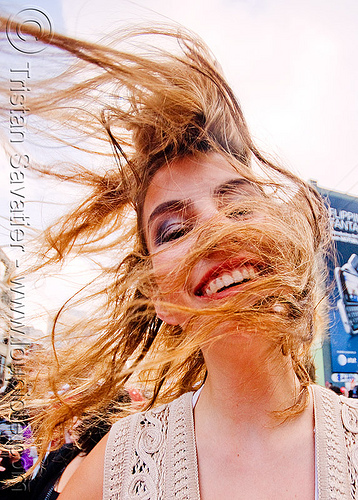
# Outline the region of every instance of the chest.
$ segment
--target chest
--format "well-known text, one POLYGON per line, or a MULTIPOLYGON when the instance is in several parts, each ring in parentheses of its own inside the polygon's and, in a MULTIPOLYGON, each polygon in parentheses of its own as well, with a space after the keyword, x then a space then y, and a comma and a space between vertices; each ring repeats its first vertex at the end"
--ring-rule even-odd
POLYGON ((220 499, 245 500, 249 499, 264 500, 294 500, 315 500, 315 464, 314 441, 306 446, 299 446, 294 450, 289 447, 284 452, 279 445, 279 450, 266 450, 262 449, 249 451, 239 454, 228 453, 226 448, 221 448, 221 452, 216 451, 202 450, 198 447, 198 466, 200 490, 200 500, 216 500, 220 499))

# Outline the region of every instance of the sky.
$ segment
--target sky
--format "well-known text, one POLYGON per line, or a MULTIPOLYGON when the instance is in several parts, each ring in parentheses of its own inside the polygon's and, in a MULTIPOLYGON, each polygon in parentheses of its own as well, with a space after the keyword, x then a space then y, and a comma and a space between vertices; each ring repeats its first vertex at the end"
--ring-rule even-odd
POLYGON ((64 23, 68 33, 78 37, 97 39, 125 22, 158 20, 178 22, 198 33, 214 52, 242 105, 251 130, 257 142, 264 150, 279 156, 285 164, 306 179, 314 178, 323 187, 358 195, 358 156, 356 152, 358 140, 358 59, 356 51, 358 46, 358 2, 354 0, 211 0, 149 0, 135 3, 113 0, 62 0, 62 8, 64 23))
MULTIPOLYGON (((96 41, 121 26, 141 22, 148 24, 159 22, 179 23, 199 34, 213 51, 242 106, 254 139, 264 151, 279 158, 282 163, 305 179, 315 179, 320 186, 358 196, 358 93, 357 89, 358 75, 358 0, 141 0, 134 2, 119 0, 58 0, 8 1, 0 0, 1 12, 14 14, 25 8, 34 8, 46 13, 54 29, 68 35, 96 41)), ((28 213, 33 228, 43 225, 62 210, 63 192, 61 186, 44 187, 29 178, 27 187, 28 213)), ((56 285, 39 282, 28 300, 28 309, 33 310, 33 301, 49 304, 63 301, 69 295, 71 268, 65 278, 60 278, 56 285)), ((0 154, 1 161, 0 208, 1 212, 0 243, 13 256, 8 247, 8 165, 4 156, 0 154)), ((83 276, 88 276, 87 263, 81 262, 71 266, 83 276)), ((57 150, 56 155, 65 155, 65 151, 57 150)), ((7 71, 2 63, 2 71, 7 71)))
POLYGON ((97 40, 119 27, 129 23, 145 22, 149 24, 154 21, 180 23, 196 32, 205 40, 216 56, 241 103, 254 138, 263 149, 276 155, 289 167, 306 179, 313 178, 323 187, 358 195, 358 157, 356 150, 358 135, 358 58, 356 52, 358 45, 358 2, 354 0, 142 0, 135 2, 120 0, 35 0, 29 4, 23 0, 12 2, 0 0, 0 5, 14 13, 19 6, 36 5, 50 16, 54 29, 76 37, 97 40))

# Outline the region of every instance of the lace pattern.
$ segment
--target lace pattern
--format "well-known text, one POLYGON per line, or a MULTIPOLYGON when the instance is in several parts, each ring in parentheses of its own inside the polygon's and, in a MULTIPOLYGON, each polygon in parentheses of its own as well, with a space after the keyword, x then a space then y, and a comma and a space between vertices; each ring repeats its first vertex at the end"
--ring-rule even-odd
MULTIPOLYGON (((171 403, 154 410, 134 415, 120 420, 112 428, 108 441, 105 459, 104 484, 103 500, 200 500, 197 462, 192 404, 192 393, 187 393, 171 403)), ((318 386, 312 386, 314 399, 316 434, 316 454, 319 500, 358 500, 358 402, 343 397, 339 397, 331 391, 318 386)))
POLYGON ((192 392, 172 402, 171 415, 174 417, 170 420, 168 450, 168 463, 169 465, 167 473, 166 492, 165 499, 171 498, 177 500, 200 500, 196 450, 192 403, 192 392))
POLYGON ((351 484, 351 498, 354 499, 358 498, 358 424, 358 402, 355 400, 348 399, 341 397, 342 416, 342 420, 344 428, 344 432, 348 459, 348 467, 351 484))
POLYGON ((112 427, 112 431, 109 436, 107 447, 109 447, 113 450, 111 454, 106 454, 104 468, 104 485, 107 485, 104 489, 104 498, 112 500, 120 500, 120 489, 119 485, 123 485, 124 479, 125 462, 123 459, 123 451, 126 447, 126 440, 130 431, 130 419, 123 419, 112 427))
POLYGON ((343 396, 339 397, 332 391, 318 386, 312 386, 314 401, 316 433, 316 457, 319 495, 319 500, 357 500, 357 470, 354 464, 357 453, 356 445, 358 428, 358 408, 357 403, 343 396))
POLYGON ((112 427, 107 446, 110 453, 106 453, 105 461, 104 500, 199 500, 195 442, 193 431, 193 422, 188 421, 188 415, 192 415, 192 409, 187 400, 192 395, 188 393, 170 404, 144 413, 140 413, 120 420, 112 427))

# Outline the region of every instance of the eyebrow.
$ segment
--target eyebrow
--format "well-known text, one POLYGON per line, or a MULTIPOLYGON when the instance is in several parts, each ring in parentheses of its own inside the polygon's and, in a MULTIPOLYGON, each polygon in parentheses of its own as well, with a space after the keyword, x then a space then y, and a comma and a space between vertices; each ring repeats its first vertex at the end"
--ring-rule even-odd
POLYGON ((214 189, 214 196, 218 197, 226 194, 232 190, 234 188, 236 188, 242 186, 249 186, 254 188, 260 191, 260 188, 254 183, 244 178, 240 178, 236 179, 233 179, 226 182, 214 189))

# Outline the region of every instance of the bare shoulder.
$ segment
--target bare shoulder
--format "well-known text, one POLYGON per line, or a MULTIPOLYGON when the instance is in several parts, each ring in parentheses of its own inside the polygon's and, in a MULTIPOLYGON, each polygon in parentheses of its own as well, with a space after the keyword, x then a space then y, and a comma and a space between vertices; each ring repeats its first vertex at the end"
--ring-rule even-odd
POLYGON ((105 452, 108 438, 108 433, 95 447, 83 461, 66 485, 63 491, 59 496, 59 500, 76 500, 80 499, 93 500, 102 500, 103 492, 103 476, 105 452))

